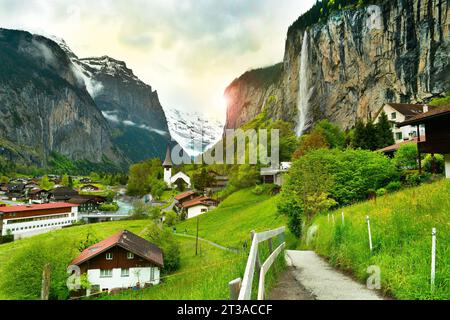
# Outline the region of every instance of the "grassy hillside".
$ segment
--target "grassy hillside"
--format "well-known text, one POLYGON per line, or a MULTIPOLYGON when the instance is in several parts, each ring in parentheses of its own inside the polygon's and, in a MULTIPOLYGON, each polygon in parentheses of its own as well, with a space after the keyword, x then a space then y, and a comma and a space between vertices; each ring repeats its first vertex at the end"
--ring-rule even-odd
POLYGON ((365 272, 368 266, 375 265, 379 266, 381 270, 381 282, 383 291, 399 299, 450 299, 450 181, 444 180, 439 182, 410 189, 381 197, 376 200, 359 204, 334 212, 335 218, 335 223, 325 215, 318 216, 314 221, 318 228, 316 235, 310 240, 309 247, 330 260, 331 264, 345 270, 351 271, 360 281, 365 281, 369 275, 365 272), (434 294, 430 289, 431 239, 431 231, 434 226, 437 230, 436 285, 434 294), (370 254, 366 219, 366 215, 370 216, 374 253, 370 254), (345 226, 341 225, 341 211, 345 211, 345 226))
MULTIPOLYGON (((286 220, 284 216, 278 216, 276 207, 278 196, 274 197, 267 195, 256 195, 252 193, 252 189, 246 189, 234 193, 221 203, 218 208, 199 217, 199 236, 227 247, 241 248, 246 241, 249 246, 250 242, 250 234, 252 230, 259 232, 275 228, 286 225, 286 220)), ((177 225, 177 233, 183 233, 185 232, 191 235, 196 235, 197 218, 193 218, 185 221, 177 225)), ((294 240, 288 233, 288 240, 294 240)))
MULTIPOLYGON (((94 234, 96 238, 103 239, 122 229, 127 229, 137 234, 142 234, 148 224, 148 220, 139 220, 135 221, 122 221, 79 226, 56 231, 11 243, 0 245, 0 299, 38 299, 40 291, 40 273, 45 263, 52 262, 52 286, 53 298, 65 299, 65 268, 78 253, 77 247, 81 241, 86 239, 88 233, 94 234), (18 264, 22 270, 28 270, 35 275, 22 279, 14 278, 8 270, 18 264)), ((217 248, 205 242, 199 241, 199 254, 195 256, 195 239, 178 236, 176 238, 180 245, 181 257, 181 266, 175 273, 164 275, 160 285, 140 291, 127 291, 118 295, 97 297, 104 299, 229 299, 228 282, 243 275, 248 254, 247 250, 235 253, 217 248)), ((276 216, 276 198, 265 195, 255 195, 249 190, 243 190, 232 195, 215 210, 200 217, 200 236, 226 246, 242 248, 242 244, 247 240, 249 250, 250 230, 262 231, 284 225, 284 218, 276 216)), ((177 224, 178 233, 187 230, 189 234, 195 235, 196 218, 177 224)), ((274 282, 274 273, 282 268, 282 264, 277 263, 273 273, 268 274, 268 287, 274 282)), ((263 257, 267 255, 266 248, 262 248, 263 257)))

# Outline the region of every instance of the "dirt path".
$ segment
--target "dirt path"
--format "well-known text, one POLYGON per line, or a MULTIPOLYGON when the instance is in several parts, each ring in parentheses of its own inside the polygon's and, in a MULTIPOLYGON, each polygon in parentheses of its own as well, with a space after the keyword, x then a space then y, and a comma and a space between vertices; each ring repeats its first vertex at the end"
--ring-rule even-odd
POLYGON ((295 251, 287 250, 285 254, 286 260, 289 267, 287 271, 282 275, 280 280, 269 296, 274 299, 296 300, 294 299, 305 300, 315 299, 320 300, 384 300, 376 291, 368 289, 365 285, 361 284, 349 277, 331 267, 328 263, 312 251, 295 251))

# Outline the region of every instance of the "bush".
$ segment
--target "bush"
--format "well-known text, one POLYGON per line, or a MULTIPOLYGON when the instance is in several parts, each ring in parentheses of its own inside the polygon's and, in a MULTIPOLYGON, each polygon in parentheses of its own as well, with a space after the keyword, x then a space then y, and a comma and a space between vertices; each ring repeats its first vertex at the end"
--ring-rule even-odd
POLYGON ((406 185, 412 187, 420 185, 422 180, 420 175, 418 172, 414 170, 415 171, 409 171, 405 172, 404 176, 404 180, 406 185))
POLYGON ((99 206, 99 210, 101 211, 108 212, 115 212, 119 210, 119 206, 118 203, 114 202, 110 203, 103 203, 99 206))
POLYGON ((269 195, 273 195, 277 187, 275 184, 263 184, 261 185, 257 185, 252 191, 253 194, 257 195, 261 195, 265 194, 269 195))
POLYGON ((406 144, 401 146, 396 152, 394 157, 394 161, 398 168, 403 169, 410 170, 414 170, 418 169, 418 149, 416 144, 412 143, 410 144, 406 144))
POLYGON ((170 211, 165 214, 165 219, 164 221, 167 226, 174 226, 178 221, 178 216, 174 211, 170 211))
POLYGON ((292 234, 299 238, 302 236, 302 229, 303 219, 302 219, 304 211, 300 201, 298 199, 290 198, 279 202, 277 206, 278 213, 284 215, 288 217, 288 227, 292 234))
POLYGON ((176 271, 180 266, 180 250, 178 242, 176 241, 172 232, 170 229, 160 226, 155 223, 152 223, 148 226, 148 230, 146 238, 152 243, 158 246, 162 249, 163 253, 164 261, 164 266, 162 270, 165 273, 176 271))
POLYGON ((290 194, 299 198, 303 194, 318 193, 327 193, 341 205, 347 205, 357 201, 365 200, 370 189, 377 190, 386 186, 391 182, 399 180, 399 173, 392 161, 383 155, 369 151, 363 150, 339 150, 335 149, 331 150, 324 149, 313 151, 294 162, 289 173, 288 180, 284 187, 283 194, 290 194))
POLYGON ((445 167, 445 163, 444 156, 439 154, 434 154, 434 160, 431 154, 427 154, 424 160, 423 161, 423 167, 426 172, 431 173, 441 174, 444 173, 445 167), (433 160, 434 162, 434 168, 433 167, 433 160), (433 172, 433 168, 435 171, 436 172, 433 172))
POLYGON ((376 193, 377 197, 379 197, 383 196, 387 194, 387 189, 383 188, 381 188, 377 190, 376 193))
POLYGON ((393 192, 397 191, 401 189, 401 182, 399 181, 393 181, 391 182, 385 187, 388 192, 393 192))

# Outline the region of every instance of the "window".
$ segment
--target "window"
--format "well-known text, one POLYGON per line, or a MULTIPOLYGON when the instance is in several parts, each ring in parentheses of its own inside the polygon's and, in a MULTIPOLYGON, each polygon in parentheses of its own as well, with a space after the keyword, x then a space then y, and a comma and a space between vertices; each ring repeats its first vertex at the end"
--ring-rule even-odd
POLYGON ((402 134, 403 133, 399 132, 397 133, 396 134, 396 140, 402 140, 403 138, 402 134))
POLYGON ((109 270, 100 270, 100 277, 103 278, 111 278, 112 276, 112 271, 111 269, 109 270))
POLYGON ((134 259, 134 254, 130 252, 127 252, 127 259, 132 260, 130 259, 134 259))
POLYGON ((121 277, 129 277, 129 269, 121 269, 121 277))
POLYGON ((396 112, 393 112, 391 115, 391 119, 396 119, 396 112))
POLYGON ((202 208, 204 209, 201 209, 202 214, 203 213, 208 212, 208 209, 202 208))
POLYGON ((155 269, 156 268, 152 267, 150 269, 150 281, 154 281, 155 279, 155 269))
POLYGON ((106 260, 113 260, 113 254, 111 253, 106 253, 106 260))

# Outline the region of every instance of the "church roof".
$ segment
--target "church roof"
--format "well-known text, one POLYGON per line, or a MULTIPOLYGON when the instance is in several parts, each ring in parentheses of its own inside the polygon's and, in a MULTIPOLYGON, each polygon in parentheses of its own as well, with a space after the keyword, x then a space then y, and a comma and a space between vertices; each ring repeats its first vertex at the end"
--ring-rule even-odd
POLYGON ((166 157, 163 163, 163 167, 172 167, 173 165, 171 158, 170 148, 168 144, 167 146, 166 155, 166 157))

